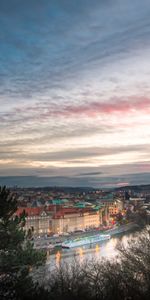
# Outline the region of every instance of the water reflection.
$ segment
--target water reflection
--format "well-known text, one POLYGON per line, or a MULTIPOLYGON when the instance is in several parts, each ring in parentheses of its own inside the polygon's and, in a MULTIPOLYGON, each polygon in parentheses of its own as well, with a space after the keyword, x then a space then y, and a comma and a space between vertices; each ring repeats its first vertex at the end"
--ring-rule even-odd
POLYGON ((57 268, 61 267, 60 266, 61 255, 60 251, 57 251, 56 255, 55 253, 55 259, 57 268))
POLYGON ((84 252, 82 248, 80 248, 78 249, 79 253, 79 257, 80 263, 82 263, 84 258, 84 252))
POLYGON ((81 248, 79 248, 79 253, 80 257, 83 257, 83 249, 81 248))
POLYGON ((97 244, 96 243, 95 252, 97 254, 99 254, 100 248, 101 247, 97 244))
POLYGON ((129 233, 131 234, 117 236, 110 239, 110 240, 99 243, 78 248, 68 249, 61 249, 60 251, 56 250, 58 251, 53 255, 50 256, 52 257, 48 260, 49 268, 51 269, 55 266, 60 267, 60 262, 62 263, 66 262, 68 263, 72 263, 74 256, 82 264, 83 260, 90 259, 102 259, 102 256, 106 258, 111 259, 115 258, 118 254, 117 246, 119 242, 122 242, 125 247, 127 246, 128 242, 137 236, 133 233, 129 233))
POLYGON ((117 254, 117 250, 116 247, 118 243, 118 239, 116 238, 112 238, 112 239, 108 241, 109 242, 105 244, 105 247, 103 247, 102 256, 108 257, 109 258, 113 256, 114 258, 117 254))

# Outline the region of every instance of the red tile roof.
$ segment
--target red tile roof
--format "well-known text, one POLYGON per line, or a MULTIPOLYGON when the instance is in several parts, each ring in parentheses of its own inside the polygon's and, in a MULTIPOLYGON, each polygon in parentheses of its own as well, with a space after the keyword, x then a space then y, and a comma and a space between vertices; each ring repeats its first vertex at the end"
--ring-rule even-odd
POLYGON ((29 216, 37 216, 41 214, 44 211, 49 212, 47 213, 51 212, 53 213, 53 217, 55 218, 59 218, 64 216, 65 215, 69 214, 84 213, 88 212, 90 213, 94 213, 94 212, 91 208, 85 207, 85 208, 67 207, 58 207, 54 205, 48 205, 50 206, 32 207, 22 207, 18 208, 15 214, 15 215, 19 216, 23 211, 29 216))
POLYGON ((15 214, 15 215, 19 216, 24 210, 25 212, 28 216, 36 216, 40 214, 43 210, 43 207, 21 207, 19 208, 18 208, 15 214))

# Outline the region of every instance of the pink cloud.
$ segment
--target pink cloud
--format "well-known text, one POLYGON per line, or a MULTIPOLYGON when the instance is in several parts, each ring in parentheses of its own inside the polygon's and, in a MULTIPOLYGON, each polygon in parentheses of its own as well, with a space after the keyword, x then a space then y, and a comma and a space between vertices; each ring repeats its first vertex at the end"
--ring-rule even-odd
POLYGON ((129 186, 130 183, 128 182, 120 182, 115 184, 117 185, 115 186, 119 186, 117 187, 122 186, 129 186))
POLYGON ((77 106, 66 108, 62 111, 63 116, 64 115, 85 115, 89 117, 93 117, 98 115, 100 114, 104 114, 108 115, 122 113, 120 114, 124 114, 133 113, 137 111, 141 111, 146 113, 150 112, 150 99, 146 98, 139 98, 135 97, 137 98, 130 98, 126 100, 122 100, 118 99, 114 101, 113 99, 112 102, 93 102, 89 104, 86 104, 76 107, 77 106))
MULTIPOLYGON (((99 102, 95 101, 87 104, 87 103, 82 104, 77 106, 75 105, 69 105, 65 107, 48 107, 50 106, 45 107, 44 111, 44 113, 42 108, 38 107, 37 110, 42 118, 43 118, 43 120, 48 118, 49 117, 79 117, 83 116, 87 117, 92 118, 96 117, 102 114, 108 116, 113 114, 114 115, 134 114, 137 112, 145 113, 146 114, 150 113, 150 99, 145 97, 140 97, 134 96, 136 97, 130 97, 126 99, 118 98, 114 99, 110 99, 110 101, 108 102, 99 102)), ((36 110, 36 108, 33 109, 36 110)))
POLYGON ((115 182, 111 181, 113 182, 102 182, 101 184, 104 188, 104 186, 109 188, 110 187, 117 187, 128 186, 131 184, 128 182, 118 182, 120 183, 115 182))
POLYGON ((140 165, 140 171, 143 172, 150 172, 150 163, 149 162, 147 163, 144 164, 144 163, 140 165))
MULTIPOLYGON (((100 102, 96 101, 89 103, 85 103, 77 106, 73 105, 60 106, 56 104, 52 105, 48 103, 41 104, 25 107, 16 108, 14 112, 11 112, 11 121, 13 118, 19 120, 24 119, 24 121, 30 121, 42 119, 42 121, 46 120, 51 117, 55 118, 60 117, 65 117, 69 118, 76 117, 82 117, 80 116, 92 118, 102 115, 108 116, 115 115, 117 116, 120 115, 123 117, 124 115, 133 114, 141 112, 143 114, 150 114, 150 98, 133 96, 125 99, 121 98, 110 99, 109 102, 100 102)), ((2 116, 3 120, 6 120, 10 118, 9 113, 2 116)))

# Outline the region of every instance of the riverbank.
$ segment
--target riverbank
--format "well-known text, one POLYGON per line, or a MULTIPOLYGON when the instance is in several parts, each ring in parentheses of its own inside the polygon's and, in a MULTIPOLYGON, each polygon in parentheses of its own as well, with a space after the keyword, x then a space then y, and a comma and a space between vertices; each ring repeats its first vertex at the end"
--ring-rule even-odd
POLYGON ((63 236, 47 238, 46 237, 37 241, 34 245, 35 249, 39 249, 39 250, 43 249, 43 250, 47 251, 48 255, 50 255, 57 252, 57 251, 61 249, 61 245, 64 241, 68 240, 68 241, 72 239, 79 238, 89 237, 90 236, 102 234, 108 234, 112 237, 122 233, 125 233, 132 230, 137 229, 137 231, 140 227, 137 224, 133 223, 129 223, 127 224, 118 226, 114 226, 113 228, 105 230, 96 230, 84 232, 76 233, 72 233, 69 237, 63 236))
POLYGON ((106 234, 110 234, 112 236, 118 235, 118 234, 127 232, 133 229, 140 229, 140 226, 138 224, 131 222, 133 223, 124 224, 126 225, 122 225, 118 226, 120 225, 115 226, 112 228, 105 231, 103 232, 106 234))

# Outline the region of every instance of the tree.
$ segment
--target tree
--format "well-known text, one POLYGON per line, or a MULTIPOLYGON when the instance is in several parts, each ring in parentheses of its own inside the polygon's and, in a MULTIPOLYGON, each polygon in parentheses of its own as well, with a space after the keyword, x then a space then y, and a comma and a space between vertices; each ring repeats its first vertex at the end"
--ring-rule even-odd
POLYGON ((131 299, 137 299, 135 300, 141 299, 145 300, 149 299, 150 295, 150 231, 146 228, 139 236, 137 239, 133 240, 130 241, 128 247, 121 245, 118 248, 121 255, 121 260, 120 269, 121 267, 123 281, 125 285, 129 295, 130 295, 131 299))
POLYGON ((0 187, 0 299, 18 299, 16 300, 24 299, 34 299, 35 295, 38 296, 41 292, 46 293, 43 289, 38 286, 38 284, 34 284, 30 273, 31 268, 37 267, 43 264, 46 259, 46 255, 42 252, 38 252, 33 249, 33 243, 26 238, 23 228, 25 224, 25 220, 26 216, 23 212, 19 217, 14 215, 17 209, 17 201, 16 196, 12 193, 5 187, 0 187))

